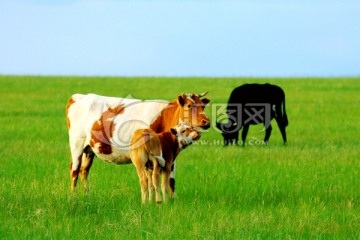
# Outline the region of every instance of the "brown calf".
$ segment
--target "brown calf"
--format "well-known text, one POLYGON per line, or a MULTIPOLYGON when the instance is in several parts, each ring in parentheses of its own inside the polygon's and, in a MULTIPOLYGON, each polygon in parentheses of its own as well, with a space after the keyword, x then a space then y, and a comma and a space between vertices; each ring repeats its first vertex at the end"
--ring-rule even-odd
MULTIPOLYGON (((168 186, 171 170, 175 160, 180 151, 191 144, 196 140, 200 138, 200 132, 194 128, 181 123, 174 128, 170 128, 170 132, 164 132, 157 134, 152 129, 139 129, 134 132, 131 143, 130 152, 130 157, 136 168, 139 177, 142 195, 142 203, 146 202, 148 188, 149 190, 149 201, 153 201, 153 192, 156 191, 156 202, 161 204, 161 198, 159 188, 160 172, 162 172, 162 182, 161 186, 164 202, 167 202, 168 186)), ((173 197, 171 192, 171 197, 173 197)))

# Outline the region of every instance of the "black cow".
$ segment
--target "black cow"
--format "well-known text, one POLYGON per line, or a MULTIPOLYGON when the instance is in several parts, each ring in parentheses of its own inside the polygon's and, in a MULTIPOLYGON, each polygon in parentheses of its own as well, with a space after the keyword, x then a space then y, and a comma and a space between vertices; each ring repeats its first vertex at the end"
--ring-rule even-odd
POLYGON ((264 142, 267 145, 272 129, 270 123, 271 119, 275 118, 282 135, 282 136, 285 145, 286 141, 286 135, 285 128, 288 124, 288 121, 285 109, 285 93, 281 88, 275 85, 267 84, 245 84, 234 89, 231 93, 226 112, 228 116, 228 123, 216 123, 217 128, 221 129, 224 140, 224 146, 233 143, 238 144, 238 139, 239 131, 243 126, 242 137, 242 144, 245 145, 245 141, 250 124, 258 124, 263 123, 266 130, 264 142))

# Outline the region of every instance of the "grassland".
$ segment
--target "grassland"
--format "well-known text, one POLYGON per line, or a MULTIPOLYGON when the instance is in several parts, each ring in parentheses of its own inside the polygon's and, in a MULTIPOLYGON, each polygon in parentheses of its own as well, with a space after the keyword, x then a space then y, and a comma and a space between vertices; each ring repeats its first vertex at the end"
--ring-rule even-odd
MULTIPOLYGON (((359 152, 360 114, 360 78, 337 78, 269 79, 247 78, 97 78, 63 77, 22 77, 0 76, 0 239, 217 239, 360 239, 360 166, 359 152), (233 146, 225 148, 220 145, 221 135, 212 128, 202 136, 200 141, 180 154, 178 158, 177 185, 177 199, 167 204, 141 205, 139 185, 134 165, 115 166, 95 159, 90 175, 91 192, 85 195, 79 188, 75 195, 71 195, 68 167, 70 162, 64 109, 68 98, 74 93, 93 93, 115 96, 126 96, 130 94, 135 98, 173 100, 180 92, 200 92, 209 90, 208 97, 215 103, 226 103, 231 90, 235 87, 248 82, 268 82, 280 85, 286 91, 286 101, 289 124, 287 128, 288 145, 283 147, 280 133, 274 121, 269 146, 250 145, 244 148, 233 146)), ((264 139, 260 127, 251 127, 248 136, 248 140, 264 139)), ((213 115, 210 105, 207 109, 208 117, 213 115)))

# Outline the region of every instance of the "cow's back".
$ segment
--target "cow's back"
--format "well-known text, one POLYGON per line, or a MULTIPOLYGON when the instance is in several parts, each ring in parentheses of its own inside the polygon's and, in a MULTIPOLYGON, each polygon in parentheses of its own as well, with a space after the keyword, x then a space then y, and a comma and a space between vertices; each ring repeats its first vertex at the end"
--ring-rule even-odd
POLYGON ((275 85, 267 84, 244 84, 234 89, 231 94, 229 99, 229 103, 239 103, 243 104, 250 103, 276 103, 281 102, 284 98, 284 94, 283 90, 279 87, 275 85))
POLYGON ((125 163, 129 162, 129 150, 132 134, 136 129, 148 127, 168 103, 168 102, 160 100, 155 100, 145 101, 134 99, 108 97, 92 94, 82 95, 84 94, 74 94, 69 100, 67 108, 67 114, 70 138, 84 139, 84 148, 89 144, 97 156, 102 159, 111 162, 118 163, 125 163))
POLYGON ((90 130, 94 122, 99 119, 104 111, 109 107, 114 107, 120 105, 123 100, 120 98, 104 97, 99 95, 93 94, 86 94, 88 95, 80 94, 75 94, 69 99, 68 103, 67 116, 70 122, 69 126, 69 130, 73 131, 77 130, 81 136, 85 137, 86 133, 90 130))

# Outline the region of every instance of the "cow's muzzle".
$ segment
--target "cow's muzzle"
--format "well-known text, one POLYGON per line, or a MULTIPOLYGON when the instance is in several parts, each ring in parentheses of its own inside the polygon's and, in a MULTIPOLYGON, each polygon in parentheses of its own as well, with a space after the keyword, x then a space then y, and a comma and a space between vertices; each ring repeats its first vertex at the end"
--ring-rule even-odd
POLYGON ((199 127, 205 130, 210 128, 210 120, 207 119, 203 119, 201 123, 203 124, 200 126, 199 127))

